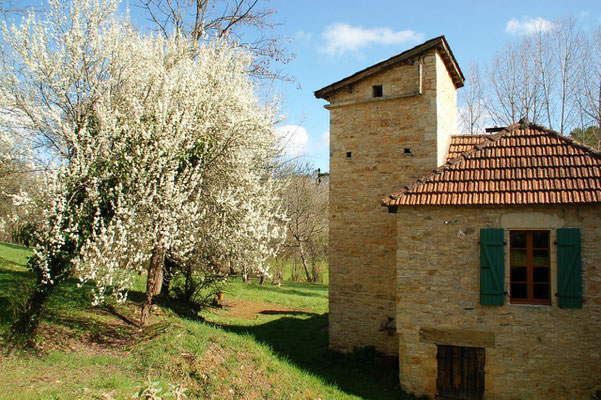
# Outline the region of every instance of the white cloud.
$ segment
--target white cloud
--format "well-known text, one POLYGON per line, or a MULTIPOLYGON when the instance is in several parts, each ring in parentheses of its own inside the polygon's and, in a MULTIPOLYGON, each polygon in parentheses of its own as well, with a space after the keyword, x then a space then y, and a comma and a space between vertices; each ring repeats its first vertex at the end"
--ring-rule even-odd
POLYGON ((373 28, 369 29, 358 26, 353 26, 343 23, 334 23, 325 28, 321 35, 325 42, 320 51, 333 55, 340 55, 349 52, 355 52, 362 48, 375 44, 396 44, 417 43, 423 41, 424 37, 423 33, 410 30, 394 31, 389 28, 373 28))
POLYGON ((327 130, 322 134, 322 144, 326 146, 329 146, 330 140, 330 132, 331 131, 327 130))
POLYGON ((293 39, 299 41, 309 41, 313 38, 313 34, 308 32, 303 31, 305 30, 299 30, 301 31, 297 31, 293 36, 293 39))
POLYGON ((505 28, 505 32, 510 34, 517 35, 527 35, 532 34, 536 32, 544 32, 548 31, 553 28, 554 24, 547 20, 541 17, 536 18, 524 17, 520 20, 513 18, 508 21, 505 28))
POLYGON ((281 143, 284 148, 284 153, 289 156, 296 157, 307 153, 308 149, 309 136, 305 128, 295 125, 277 126, 276 131, 281 138, 281 143))

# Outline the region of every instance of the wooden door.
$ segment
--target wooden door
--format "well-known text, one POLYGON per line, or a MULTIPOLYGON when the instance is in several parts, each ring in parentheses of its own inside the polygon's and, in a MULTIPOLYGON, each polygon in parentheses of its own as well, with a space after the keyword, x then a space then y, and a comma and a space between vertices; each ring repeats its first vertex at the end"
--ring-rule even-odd
POLYGON ((461 400, 482 400, 484 397, 484 372, 485 352, 485 348, 458 347, 457 346, 439 345, 437 357, 438 363, 437 392, 436 399, 461 400))

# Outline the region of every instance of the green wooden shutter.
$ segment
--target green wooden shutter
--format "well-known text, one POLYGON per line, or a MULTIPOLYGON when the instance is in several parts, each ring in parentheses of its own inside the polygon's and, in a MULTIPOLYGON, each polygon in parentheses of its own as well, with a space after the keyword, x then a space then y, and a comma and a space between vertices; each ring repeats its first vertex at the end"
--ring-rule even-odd
POLYGON ((565 228, 563 229, 557 229, 557 247, 558 281, 558 305, 562 307, 582 308, 582 278, 581 251, 580 230, 577 228, 565 228))
POLYGON ((483 305, 504 305, 504 272, 505 268, 504 255, 504 233, 503 229, 481 229, 480 233, 481 253, 481 282, 480 303, 483 305))

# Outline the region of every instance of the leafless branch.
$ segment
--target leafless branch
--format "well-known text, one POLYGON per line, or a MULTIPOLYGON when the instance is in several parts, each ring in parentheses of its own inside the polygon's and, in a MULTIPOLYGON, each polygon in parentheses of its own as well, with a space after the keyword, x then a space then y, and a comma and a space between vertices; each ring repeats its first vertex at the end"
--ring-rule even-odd
POLYGON ((148 14, 148 18, 156 30, 167 36, 173 33, 181 34, 200 42, 209 38, 219 38, 230 41, 232 46, 244 48, 255 56, 255 60, 251 67, 252 76, 262 79, 290 79, 274 68, 274 63, 287 63, 294 57, 285 48, 288 39, 269 34, 275 25, 270 20, 276 10, 263 7, 261 0, 139 0, 139 5, 148 14))

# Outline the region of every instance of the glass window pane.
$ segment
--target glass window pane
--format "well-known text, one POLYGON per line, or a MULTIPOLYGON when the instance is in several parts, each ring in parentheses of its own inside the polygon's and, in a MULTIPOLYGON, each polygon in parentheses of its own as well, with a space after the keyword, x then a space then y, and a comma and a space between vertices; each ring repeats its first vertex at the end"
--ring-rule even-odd
POLYGON ((511 253, 511 265, 521 265, 525 266, 527 262, 527 257, 526 250, 512 250, 511 253))
POLYGON ((511 286, 511 296, 512 298, 521 299, 526 299, 527 297, 527 284, 523 283, 512 283, 511 286))
POLYGON ((549 299, 550 294, 549 291, 549 285, 547 284, 534 284, 533 293, 534 300, 535 299, 549 299))
POLYGON ((548 283, 549 281, 549 268, 547 267, 535 267, 533 273, 533 282, 538 283, 548 283))
POLYGON ((549 265, 549 252, 546 250, 534 250, 533 253, 533 264, 536 265, 549 265))
POLYGON ((527 268, 525 267, 512 267, 511 270, 511 280, 512 282, 516 281, 521 282, 526 282, 527 280, 527 268))
POLYGON ((536 248, 549 248, 549 232, 547 231, 536 231, 534 232, 533 233, 533 247, 536 248))
POLYGON ((510 244, 512 248, 526 248, 526 239, 527 233, 524 231, 511 231, 510 234, 510 244))

